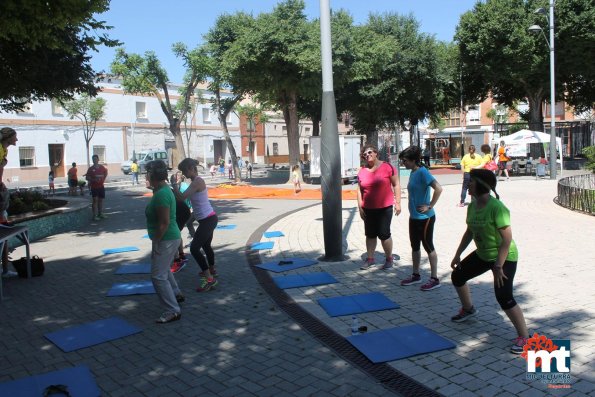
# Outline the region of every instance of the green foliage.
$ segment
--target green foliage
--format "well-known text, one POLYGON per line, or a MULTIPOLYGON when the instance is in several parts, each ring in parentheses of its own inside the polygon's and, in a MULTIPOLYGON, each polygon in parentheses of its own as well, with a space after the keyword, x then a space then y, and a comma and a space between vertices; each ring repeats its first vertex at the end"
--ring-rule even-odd
POLYGON ((32 204, 32 210, 35 211, 46 210, 52 208, 48 204, 42 201, 37 201, 32 204))
POLYGON ((83 94, 80 98, 62 102, 63 107, 71 119, 77 118, 81 122, 86 146, 87 158, 87 166, 90 166, 90 159, 89 146, 96 130, 96 123, 104 117, 107 103, 105 99, 100 97, 93 99, 88 94, 83 94))
POLYGON ((98 90, 94 83, 95 75, 90 63, 90 51, 96 51, 100 45, 111 47, 118 45, 118 41, 110 39, 105 32, 112 28, 94 18, 109 9, 109 0, 1 0, 0 5, 0 81, 0 110, 13 111, 21 109, 29 100, 41 100, 49 98, 59 98, 72 99, 75 93, 97 94, 98 90))
POLYGON ((59 203, 52 205, 52 201, 45 199, 40 191, 17 191, 10 194, 10 204, 8 210, 9 216, 32 211, 38 211, 50 209, 57 205, 62 205, 59 203))
POLYGON ((586 169, 590 170, 595 173, 595 146, 591 146, 583 148, 582 153, 586 156, 587 160, 585 167, 586 169))

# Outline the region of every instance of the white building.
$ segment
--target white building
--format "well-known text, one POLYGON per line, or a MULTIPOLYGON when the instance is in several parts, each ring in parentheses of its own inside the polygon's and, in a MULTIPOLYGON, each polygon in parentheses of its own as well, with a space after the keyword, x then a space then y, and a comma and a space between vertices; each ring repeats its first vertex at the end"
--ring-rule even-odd
MULTIPOLYGON (((56 100, 30 103, 25 111, 18 113, 0 112, 0 128, 7 127, 14 128, 18 134, 17 148, 8 148, 8 162, 4 171, 5 182, 10 187, 22 182, 47 180, 48 173, 53 166, 56 177, 64 177, 72 162, 77 162, 80 176, 85 173, 87 160, 83 126, 79 120, 70 118, 56 100)), ((112 175, 121 174, 120 163, 133 157, 133 151, 139 152, 148 149, 169 149, 174 146, 174 139, 169 131, 166 117, 161 110, 159 102, 155 97, 125 94, 116 78, 98 84, 102 89, 99 95, 107 101, 105 118, 97 123, 97 129, 89 145, 90 155, 97 154, 112 175)), ((210 108, 209 99, 213 94, 205 90, 202 97, 206 100, 196 104, 196 111, 186 124, 182 123, 182 137, 187 155, 206 163, 214 161, 220 156, 226 158, 227 150, 223 133, 216 115, 210 108)), ((239 118, 233 112, 227 120, 229 132, 236 151, 240 148, 239 118)), ((169 93, 176 93, 178 87, 172 85, 169 93)), ((174 103, 180 96, 170 94, 174 103)))

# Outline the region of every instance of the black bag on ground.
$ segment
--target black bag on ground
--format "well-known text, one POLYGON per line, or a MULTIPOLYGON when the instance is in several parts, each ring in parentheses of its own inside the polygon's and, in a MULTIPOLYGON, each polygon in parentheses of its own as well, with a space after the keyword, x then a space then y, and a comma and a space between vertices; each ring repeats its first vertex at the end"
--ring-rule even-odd
MULTIPOLYGON (((30 258, 31 266, 31 272, 33 277, 42 276, 44 272, 45 268, 43 259, 35 255, 30 258)), ((27 257, 21 257, 21 258, 12 262, 13 266, 17 272, 19 277, 23 278, 27 277, 27 257)))

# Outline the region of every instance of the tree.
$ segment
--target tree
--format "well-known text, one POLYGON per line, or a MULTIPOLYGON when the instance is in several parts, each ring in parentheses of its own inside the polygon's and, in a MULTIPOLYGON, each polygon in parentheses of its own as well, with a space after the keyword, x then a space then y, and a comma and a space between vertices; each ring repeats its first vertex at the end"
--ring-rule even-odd
MULTIPOLYGON (((455 39, 458 43, 461 57, 464 96, 479 103, 490 94, 499 103, 512 108, 515 102, 527 100, 529 107, 529 128, 543 131, 543 100, 550 97, 549 62, 549 52, 542 36, 528 32, 528 26, 538 23, 547 31, 547 21, 533 12, 538 8, 546 6, 546 2, 539 0, 489 0, 477 3, 473 9, 462 16, 456 31, 455 39)), ((556 4, 556 27, 557 36, 555 40, 556 54, 556 97, 578 106, 583 105, 592 106, 595 96, 594 84, 595 74, 594 58, 595 50, 595 11, 592 0, 558 0, 556 4)))
POLYGON ((199 48, 190 51, 183 43, 176 43, 171 47, 176 56, 182 59, 187 69, 182 87, 179 89, 181 105, 177 106, 170 98, 170 87, 166 70, 162 67, 159 60, 153 51, 147 51, 144 56, 126 53, 122 47, 118 49, 114 60, 111 65, 111 73, 122 77, 122 85, 125 92, 155 96, 158 100, 161 108, 169 123, 169 129, 175 139, 176 149, 174 153, 174 165, 185 157, 184 146, 181 133, 181 124, 186 117, 190 108, 190 103, 195 93, 196 87, 200 82, 205 81, 207 68, 205 57, 199 48))
POLYGON ((83 94, 80 98, 68 101, 63 101, 62 105, 71 119, 77 118, 81 121, 83 128, 83 133, 85 141, 87 158, 87 167, 90 167, 90 142, 95 134, 97 121, 103 118, 105 114, 105 108, 107 101, 100 97, 92 100, 88 94, 83 94))
POLYGON ((305 6, 303 0, 286 0, 275 7, 272 13, 260 14, 257 18, 247 19, 246 24, 238 28, 238 33, 222 54, 222 66, 226 71, 230 84, 237 90, 247 93, 253 93, 257 101, 272 105, 281 111, 286 122, 290 165, 296 165, 299 161, 299 131, 298 100, 299 96, 310 97, 321 88, 320 42, 312 38, 318 37, 314 24, 307 21, 304 11, 305 6))
POLYGON ((103 13, 109 9, 109 0, 1 0, 0 5, 0 77, 0 110, 7 111, 21 110, 28 101, 52 98, 73 99, 76 93, 85 93, 94 97, 98 91, 94 81, 96 76, 91 66, 89 52, 94 51, 101 45, 112 47, 121 44, 116 40, 109 39, 104 31, 111 29, 105 22, 96 20, 94 15, 103 13))
POLYGON ((254 161, 254 155, 253 134, 255 130, 257 123, 265 124, 269 119, 265 111, 261 104, 257 105, 249 103, 250 104, 240 105, 242 104, 236 105, 235 109, 238 114, 246 117, 247 121, 248 138, 249 156, 249 160, 252 164, 254 161))

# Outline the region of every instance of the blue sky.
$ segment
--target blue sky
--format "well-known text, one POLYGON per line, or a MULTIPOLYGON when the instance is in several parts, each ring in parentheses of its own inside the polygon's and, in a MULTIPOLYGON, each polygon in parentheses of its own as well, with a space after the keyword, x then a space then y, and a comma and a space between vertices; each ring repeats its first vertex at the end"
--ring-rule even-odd
MULTIPOLYGON (((121 41, 128 52, 141 53, 150 50, 155 51, 168 73, 171 82, 181 82, 184 72, 183 63, 172 54, 171 46, 174 42, 182 41, 192 48, 201 43, 204 35, 214 24, 220 14, 241 11, 257 14, 271 11, 278 2, 277 0, 170 0, 166 3, 162 0, 111 0, 110 11, 97 16, 99 20, 104 20, 114 28, 109 32, 110 37, 121 41)), ((420 22, 421 31, 435 35, 438 39, 448 41, 452 39, 461 14, 473 8, 477 0, 330 0, 331 9, 345 9, 352 15, 356 24, 364 24, 370 13, 394 12, 403 15, 412 14, 420 22)), ((96 71, 107 71, 115 53, 115 49, 101 48, 99 53, 93 53, 92 64, 96 71)), ((319 0, 306 0, 306 14, 312 19, 319 17, 319 0)))

